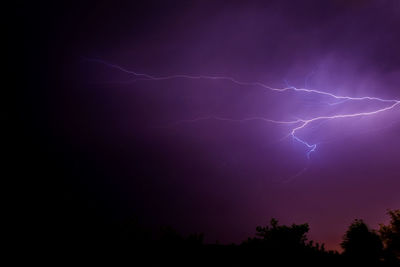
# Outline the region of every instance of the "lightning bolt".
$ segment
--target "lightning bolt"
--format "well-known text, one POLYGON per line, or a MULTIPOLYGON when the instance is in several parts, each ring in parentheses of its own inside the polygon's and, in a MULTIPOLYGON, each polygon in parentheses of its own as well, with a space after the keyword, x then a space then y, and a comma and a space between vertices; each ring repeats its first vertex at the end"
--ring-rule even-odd
POLYGON ((254 82, 240 81, 232 77, 224 76, 193 75, 179 74, 167 76, 155 76, 143 73, 132 71, 118 65, 109 63, 99 59, 84 59, 88 61, 105 65, 109 67, 134 76, 135 78, 132 82, 141 80, 148 81, 158 81, 175 79, 210 80, 218 80, 227 81, 242 86, 256 86, 266 90, 280 92, 291 91, 322 95, 338 100, 339 101, 328 105, 335 105, 350 101, 364 101, 366 100, 375 101, 387 104, 387 107, 376 109, 372 111, 355 113, 341 114, 329 116, 318 116, 307 119, 298 119, 290 121, 284 121, 274 120, 262 117, 253 117, 241 119, 234 119, 212 116, 198 118, 190 120, 182 120, 175 123, 175 124, 186 123, 191 123, 203 120, 208 120, 212 119, 221 121, 240 122, 245 122, 257 120, 275 124, 285 124, 294 125, 287 137, 290 136, 295 140, 308 148, 307 157, 309 159, 312 152, 314 152, 317 148, 317 144, 312 144, 302 139, 298 136, 298 132, 304 129, 312 123, 318 121, 370 116, 385 112, 393 109, 397 106, 400 106, 400 100, 394 99, 384 99, 370 96, 358 97, 344 96, 314 89, 298 88, 292 86, 288 86, 284 88, 275 88, 257 81, 254 82))

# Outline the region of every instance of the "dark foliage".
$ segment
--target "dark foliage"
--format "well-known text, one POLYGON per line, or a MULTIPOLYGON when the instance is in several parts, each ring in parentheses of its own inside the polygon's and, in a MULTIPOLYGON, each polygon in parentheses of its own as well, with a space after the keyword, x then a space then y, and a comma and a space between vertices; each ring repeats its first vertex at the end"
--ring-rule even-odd
POLYGON ((204 234, 193 234, 186 237, 181 235, 171 227, 162 227, 157 231, 152 231, 138 223, 138 219, 126 219, 123 223, 105 224, 99 224, 99 221, 93 220, 84 223, 70 224, 75 228, 63 229, 69 232, 63 236, 62 245, 57 258, 67 262, 84 258, 93 264, 97 261, 114 265, 125 264, 147 266, 164 266, 172 264, 178 266, 280 266, 399 266, 398 256, 399 218, 399 211, 388 211, 392 221, 387 225, 382 225, 379 231, 372 230, 361 220, 355 220, 349 227, 344 236, 342 244, 343 253, 325 250, 324 244, 315 243, 306 237, 311 227, 306 223, 302 224, 280 225, 276 219, 271 219, 269 225, 256 227, 255 237, 250 238, 238 245, 207 244, 203 243, 204 234))
POLYGON ((380 234, 385 246, 384 251, 385 258, 388 262, 400 264, 400 210, 393 210, 395 211, 388 210, 388 214, 391 218, 389 225, 381 225, 379 231, 380 234))
POLYGON ((351 225, 344 236, 343 241, 341 245, 344 250, 343 255, 350 261, 355 263, 364 264, 377 264, 381 261, 383 247, 382 242, 380 238, 376 232, 370 230, 366 224, 361 220, 356 219, 351 225))

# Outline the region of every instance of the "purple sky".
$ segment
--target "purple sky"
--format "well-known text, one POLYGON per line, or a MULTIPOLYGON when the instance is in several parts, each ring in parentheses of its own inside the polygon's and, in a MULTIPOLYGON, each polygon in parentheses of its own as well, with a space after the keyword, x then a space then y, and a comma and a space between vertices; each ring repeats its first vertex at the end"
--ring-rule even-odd
POLYGON ((238 120, 255 117, 284 121, 371 111, 385 107, 389 104, 376 101, 348 101, 331 105, 339 100, 311 93, 289 91, 279 92, 265 90, 259 86, 239 85, 226 80, 188 79, 182 78, 153 81, 141 80, 133 81, 136 77, 101 63, 85 60, 85 58, 100 59, 133 71, 159 77, 179 74, 194 75, 228 76, 244 82, 260 82, 276 88, 291 86, 319 90, 342 96, 361 97, 367 96, 400 100, 400 1, 314 1, 210 1, 152 2, 144 6, 133 3, 117 5, 104 2, 85 6, 60 8, 62 14, 52 53, 59 56, 57 70, 64 85, 52 95, 54 134, 62 140, 69 172, 79 177, 70 184, 83 186, 120 216, 136 215, 148 225, 172 225, 183 233, 204 232, 207 241, 238 242, 254 234, 256 225, 266 224, 273 216, 283 223, 310 223, 310 237, 336 249, 346 229, 354 218, 363 218, 373 229, 386 220, 386 209, 400 208, 400 106, 373 116, 316 121, 298 132, 298 137, 318 147, 307 159, 307 147, 288 136, 294 125, 279 125, 259 120, 241 122, 210 119, 186 122, 197 118, 216 117, 238 120))

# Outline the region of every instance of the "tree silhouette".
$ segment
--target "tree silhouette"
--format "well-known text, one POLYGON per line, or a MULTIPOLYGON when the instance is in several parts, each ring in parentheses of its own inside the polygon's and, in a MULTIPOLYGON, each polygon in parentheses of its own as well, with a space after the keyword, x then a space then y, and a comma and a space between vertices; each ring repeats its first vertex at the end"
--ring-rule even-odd
POLYGON ((278 221, 276 219, 272 218, 270 222, 270 226, 261 227, 261 226, 256 227, 256 235, 262 238, 262 241, 270 247, 275 248, 297 248, 301 246, 305 246, 305 243, 307 239, 306 235, 309 230, 309 226, 307 223, 298 225, 294 224, 290 226, 282 225, 278 225, 278 221))
MULTIPOLYGON (((389 211, 388 214, 391 219, 388 225, 381 225, 378 232, 370 229, 363 220, 357 219, 352 222, 344 236, 341 245, 344 251, 341 255, 336 251, 325 250, 324 244, 320 244, 308 239, 307 234, 311 227, 306 223, 301 224, 281 225, 276 219, 272 218, 267 226, 257 226, 255 235, 238 245, 233 244, 205 243, 203 234, 182 235, 172 227, 167 226, 161 227, 158 231, 141 225, 136 217, 129 217, 111 224, 101 224, 105 227, 100 231, 98 227, 94 228, 98 234, 98 238, 88 238, 81 240, 73 240, 67 245, 83 247, 85 253, 91 255, 110 255, 113 263, 115 259, 130 262, 134 265, 141 265, 145 262, 150 266, 206 266, 210 265, 227 266, 320 266, 328 267, 347 266, 400 266, 400 210, 389 211)), ((84 234, 83 230, 78 234, 84 234)))
POLYGON ((382 242, 378 234, 368 228, 364 221, 357 218, 350 226, 343 238, 343 243, 342 241, 341 246, 344 250, 343 255, 351 261, 354 262, 366 264, 378 264, 382 255, 382 251, 383 247, 382 242))
POLYGON ((387 261, 392 262, 396 262, 400 263, 400 210, 392 210, 394 211, 388 210, 388 214, 391 218, 389 225, 385 225, 381 224, 379 231, 381 238, 384 243, 385 247, 385 257, 387 261))
POLYGON ((339 255, 331 251, 325 251, 325 245, 308 241, 307 234, 310 228, 307 223, 301 224, 283 225, 279 225, 277 220, 273 218, 268 226, 260 226, 256 227, 256 237, 243 242, 240 249, 244 253, 246 260, 244 266, 257 266, 267 264, 273 266, 297 266, 301 265, 316 266, 338 266, 340 260, 339 255))

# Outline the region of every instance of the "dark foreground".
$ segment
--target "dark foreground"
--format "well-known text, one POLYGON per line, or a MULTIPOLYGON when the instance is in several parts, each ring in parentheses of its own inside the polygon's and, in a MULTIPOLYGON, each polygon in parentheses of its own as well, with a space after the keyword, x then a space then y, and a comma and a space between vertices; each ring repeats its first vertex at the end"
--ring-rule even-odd
MULTIPOLYGON (((277 220, 272 219, 270 225, 256 228, 256 237, 250 238, 240 244, 223 245, 219 244, 204 244, 202 234, 194 234, 186 237, 182 236, 170 227, 162 227, 156 233, 142 226, 134 218, 117 225, 106 225, 94 224, 76 228, 72 226, 64 232, 63 242, 59 250, 61 258, 68 262, 107 263, 114 265, 122 264, 136 266, 234 266, 400 266, 399 241, 400 227, 400 211, 388 211, 392 219, 389 225, 382 225, 378 231, 370 230, 362 220, 355 220, 344 235, 342 244, 343 253, 325 250, 324 245, 309 241, 306 235, 309 230, 308 224, 279 225, 277 220)), ((81 225, 77 222, 75 226, 81 225)))

